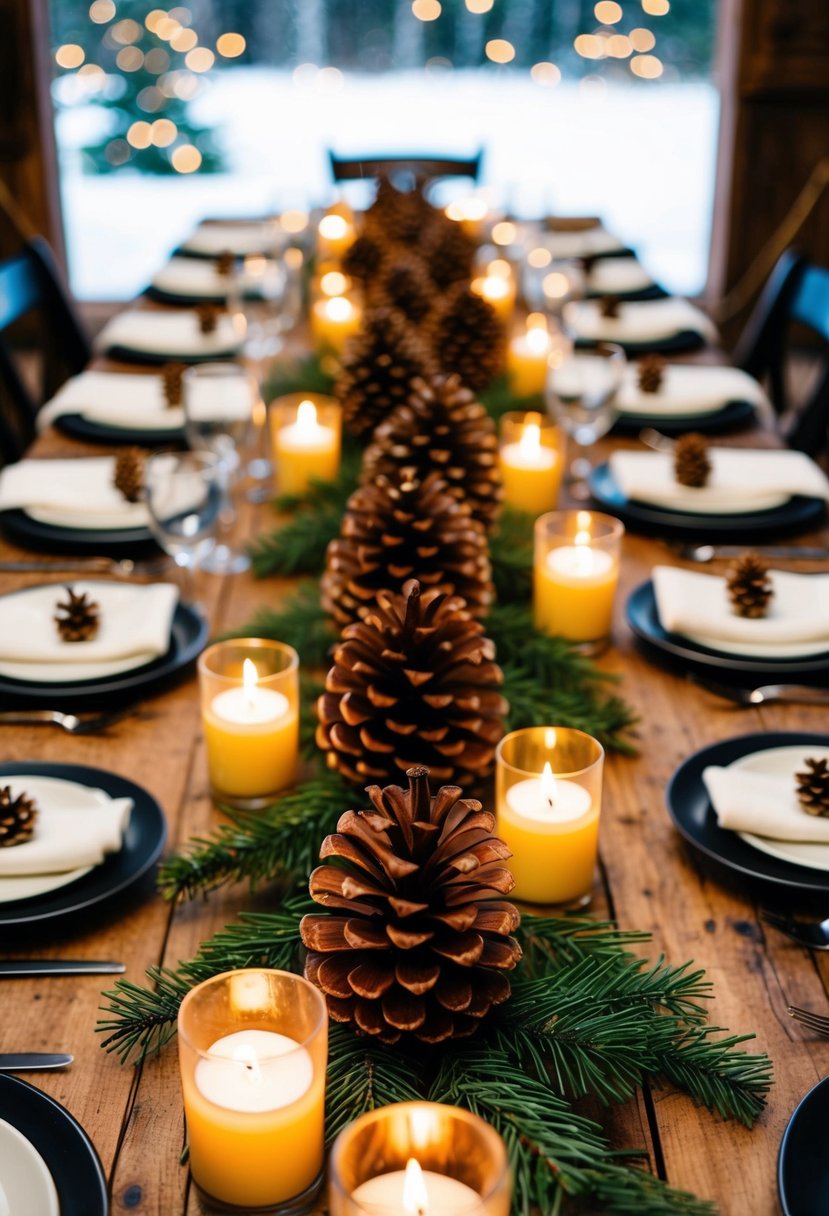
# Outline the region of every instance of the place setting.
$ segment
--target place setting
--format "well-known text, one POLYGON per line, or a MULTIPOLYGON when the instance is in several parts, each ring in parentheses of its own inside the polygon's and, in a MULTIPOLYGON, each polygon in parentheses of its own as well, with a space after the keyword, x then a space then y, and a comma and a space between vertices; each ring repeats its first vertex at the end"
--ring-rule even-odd
POLYGON ((37 416, 38 429, 42 432, 52 425, 65 434, 82 442, 112 445, 125 444, 149 447, 176 445, 184 442, 183 377, 184 365, 172 362, 164 365, 158 374, 116 372, 91 369, 67 380, 51 400, 44 404, 37 416))
POLYGON ((227 253, 238 259, 250 256, 270 256, 280 250, 292 233, 290 227, 292 218, 297 233, 301 233, 308 221, 308 216, 298 212, 286 216, 289 227, 285 226, 280 218, 264 219, 249 219, 205 220, 198 224, 179 245, 175 252, 177 257, 184 256, 194 259, 218 259, 227 253), (301 227, 296 227, 305 219, 301 227))
POLYGON ((646 427, 657 428, 663 435, 675 437, 689 431, 707 434, 736 429, 752 424, 758 410, 766 411, 770 408, 765 392, 756 380, 738 368, 705 364, 669 363, 662 356, 649 354, 628 365, 615 398, 616 415, 614 434, 638 434, 646 427))
POLYGON ((244 318, 241 314, 228 312, 215 303, 205 303, 194 309, 150 308, 140 309, 132 308, 119 313, 103 327, 96 340, 96 349, 112 360, 143 364, 163 364, 172 360, 187 363, 206 362, 235 357, 241 353, 245 339, 244 318))
POLYGON ((287 277, 283 265, 277 260, 259 255, 249 255, 240 259, 228 252, 213 261, 183 256, 174 256, 152 276, 146 295, 150 298, 167 304, 185 304, 195 301, 203 301, 225 304, 241 299, 277 301, 284 295, 287 277))
POLYGON ((686 299, 671 296, 660 299, 625 301, 608 292, 600 300, 572 299, 563 308, 564 323, 579 345, 590 345, 601 342, 614 343, 623 347, 628 354, 638 354, 650 352, 665 353, 689 351, 718 340, 717 329, 704 312, 686 299))

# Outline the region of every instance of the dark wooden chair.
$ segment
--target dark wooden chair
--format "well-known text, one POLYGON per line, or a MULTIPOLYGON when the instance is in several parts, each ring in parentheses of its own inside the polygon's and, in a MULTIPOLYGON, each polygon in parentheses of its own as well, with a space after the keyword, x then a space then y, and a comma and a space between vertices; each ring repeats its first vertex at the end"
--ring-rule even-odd
POLYGON ((86 367, 91 354, 90 344, 62 282, 51 248, 43 238, 36 237, 26 243, 18 253, 0 262, 0 385, 3 391, 0 413, 0 459, 5 463, 19 459, 34 437, 36 414, 41 404, 54 394, 64 380, 86 367), (25 359, 30 354, 39 365, 40 383, 37 395, 29 386, 30 377, 21 374, 21 357, 25 359))
POLYGON ((329 159, 333 180, 338 183, 376 177, 382 174, 388 175, 394 181, 405 178, 408 186, 419 180, 428 180, 441 177, 469 177, 474 181, 478 181, 483 157, 483 150, 479 149, 472 157, 460 158, 437 155, 411 155, 340 157, 329 151, 329 159))
POLYGON ((783 254, 774 269, 747 323, 734 352, 735 363, 757 378, 767 380, 772 403, 777 414, 784 419, 782 432, 789 447, 816 455, 829 448, 829 269, 813 266, 802 256, 791 250, 783 254), (787 354, 792 349, 792 324, 804 326, 819 342, 817 374, 805 398, 792 410, 786 383, 785 367, 787 354))

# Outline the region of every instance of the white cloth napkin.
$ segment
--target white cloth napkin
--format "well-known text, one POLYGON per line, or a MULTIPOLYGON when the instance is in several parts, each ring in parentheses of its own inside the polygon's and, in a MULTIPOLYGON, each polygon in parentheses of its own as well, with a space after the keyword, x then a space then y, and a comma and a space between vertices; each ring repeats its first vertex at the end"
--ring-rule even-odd
POLYGON ((652 286, 653 280, 650 274, 635 257, 611 257, 599 259, 592 267, 587 277, 587 284, 590 291, 605 294, 612 294, 639 291, 652 286))
POLYGON ((0 471, 0 510, 22 509, 39 518, 53 518, 70 526, 111 528, 116 529, 147 525, 148 517, 145 504, 128 502, 113 484, 115 461, 114 456, 67 459, 24 460, 0 471))
POLYGON ((101 581, 76 580, 68 583, 78 595, 83 592, 100 607, 100 624, 97 636, 87 641, 68 643, 60 638, 54 619, 57 602, 66 600, 65 586, 59 583, 42 585, 0 597, 0 660, 24 663, 103 663, 136 655, 161 656, 169 649, 172 620, 178 597, 177 588, 171 584, 118 584, 101 581))
MULTIPOLYGON (((173 257, 165 266, 155 273, 151 281, 154 288, 174 294, 199 298, 225 299, 232 284, 228 278, 218 275, 214 262, 184 257, 173 257)), ((236 285, 246 296, 273 299, 278 295, 282 280, 281 270, 275 261, 262 261, 260 273, 254 273, 250 270, 241 269, 236 285)))
POLYGON ((134 309, 119 314, 106 325, 96 339, 96 348, 104 351, 116 346, 142 354, 154 354, 168 356, 216 356, 234 354, 240 349, 243 335, 230 314, 222 313, 218 318, 216 329, 210 334, 201 334, 196 312, 189 310, 174 310, 134 309))
POLYGON ((62 872, 100 864, 106 855, 121 849, 133 802, 131 798, 112 798, 102 790, 67 781, 37 776, 20 775, 1 782, 11 786, 13 795, 25 792, 35 800, 39 812, 32 839, 22 844, 0 850, 0 880, 5 877, 62 872))
POLYGON ((708 342, 715 342, 718 336, 716 328, 703 312, 687 300, 675 296, 659 300, 622 302, 619 306, 619 315, 615 318, 602 317, 598 301, 572 301, 565 306, 564 317, 567 324, 574 332, 577 338, 593 341, 644 343, 666 340, 686 331, 696 332, 708 342))
POLYGON ((631 362, 626 368, 616 400, 619 412, 660 417, 699 415, 717 412, 731 401, 748 401, 760 408, 768 408, 768 400, 762 386, 752 377, 740 369, 722 366, 686 364, 669 364, 665 367, 661 387, 656 393, 642 392, 638 386, 639 372, 637 365, 631 362))
POLYGON ((182 243, 181 247, 195 253, 217 256, 225 252, 230 252, 238 256, 243 256, 264 253, 279 245, 282 234, 276 222, 258 221, 246 222, 218 222, 202 224, 182 243))
POLYGON ((747 771, 742 768, 728 768, 709 766, 702 773, 704 783, 717 815, 719 826, 725 829, 749 833, 780 840, 823 843, 829 843, 829 819, 810 815, 803 811, 797 801, 794 771, 787 777, 747 771))
POLYGON ((609 466, 613 480, 627 499, 661 506, 682 512, 705 514, 737 514, 766 509, 780 504, 796 494, 829 500, 829 481, 819 467, 804 453, 785 450, 753 450, 715 447, 709 450, 712 468, 707 484, 702 487, 686 487, 676 481, 673 454, 647 451, 616 451, 609 458, 609 466))
POLYGON ((555 260, 576 258, 613 252, 624 248, 623 242, 617 237, 601 227, 596 227, 574 232, 545 232, 538 243, 548 249, 555 260))
POLYGON ((807 575, 775 570, 770 573, 774 591, 766 616, 754 619, 744 618, 733 612, 723 577, 673 567, 657 566, 651 571, 659 621, 667 631, 688 637, 712 648, 740 653, 773 655, 779 646, 788 654, 816 653, 829 648, 829 574, 807 575))
POLYGON ((73 414, 103 425, 134 429, 175 431, 183 427, 184 417, 181 406, 167 407, 161 376, 97 371, 86 371, 68 380, 51 400, 42 407, 37 416, 38 429, 42 431, 62 415, 73 414))

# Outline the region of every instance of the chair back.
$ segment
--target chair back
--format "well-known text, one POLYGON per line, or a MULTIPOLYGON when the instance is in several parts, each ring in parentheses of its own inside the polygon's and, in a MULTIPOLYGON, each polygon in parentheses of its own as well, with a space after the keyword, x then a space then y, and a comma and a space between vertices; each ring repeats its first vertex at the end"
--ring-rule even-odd
POLYGON ((475 181, 479 178, 484 151, 480 149, 471 157, 451 157, 439 155, 374 155, 355 157, 339 157, 329 150, 329 160, 334 183, 372 178, 385 174, 395 181, 404 177, 408 186, 419 180, 427 180, 442 177, 468 177, 475 181))

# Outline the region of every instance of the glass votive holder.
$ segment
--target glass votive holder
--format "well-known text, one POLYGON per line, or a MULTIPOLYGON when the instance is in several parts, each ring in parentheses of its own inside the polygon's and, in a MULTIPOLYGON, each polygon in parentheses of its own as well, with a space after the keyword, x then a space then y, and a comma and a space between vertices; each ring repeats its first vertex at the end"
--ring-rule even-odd
POLYGON ((274 467, 276 471, 277 487, 280 494, 301 494, 307 491, 312 480, 331 482, 336 479, 340 468, 342 412, 339 403, 332 397, 307 393, 293 393, 275 399, 269 408, 274 467))
POLYGON ((258 809, 269 804, 276 793, 294 784, 297 776, 299 743, 299 662, 296 650, 282 643, 267 639, 245 638, 217 642, 199 656, 198 667, 202 714, 212 795, 215 800, 242 809, 258 809))
POLYGON ((329 1166, 329 1216, 403 1216, 407 1213, 438 1213, 442 1216, 509 1216, 511 1184, 505 1144, 494 1129, 474 1114, 456 1107, 426 1102, 409 1102, 383 1106, 357 1119, 340 1133, 331 1150, 329 1166))
POLYGON ((563 727, 532 727, 506 734, 496 748, 496 810, 498 835, 513 853, 507 863, 516 881, 510 898, 537 904, 581 906, 589 902, 597 857, 604 751, 596 739, 578 729, 563 727))
POLYGON ((505 503, 535 517, 556 507, 559 495, 565 458, 565 439, 562 430, 545 415, 538 412, 514 412, 507 413, 501 418, 499 430, 499 466, 504 489, 505 503))
POLYGON ((324 998, 319 990, 298 975, 278 970, 250 969, 223 973, 198 985, 183 998, 178 1017, 179 1058, 192 1177, 205 1207, 212 1212, 297 1214, 311 1207, 323 1181, 324 1107, 329 1022, 324 998))
POLYGON ((605 647, 611 633, 613 606, 619 575, 621 542, 624 532, 622 521, 605 514, 583 510, 549 512, 537 519, 535 524, 533 605, 536 628, 543 633, 560 636, 579 644, 585 654, 598 654, 605 647))
POLYGON ((359 305, 347 294, 329 297, 322 297, 312 303, 309 316, 311 332, 316 349, 320 352, 341 355, 349 338, 358 333, 362 323, 362 311, 359 305))

